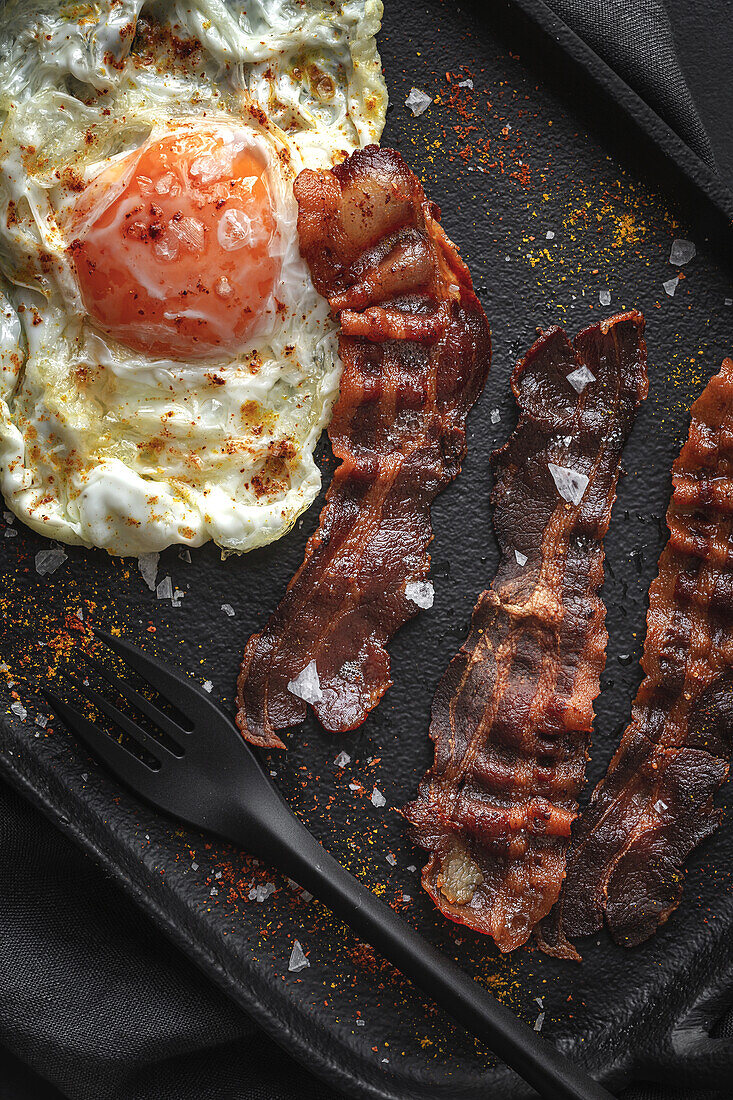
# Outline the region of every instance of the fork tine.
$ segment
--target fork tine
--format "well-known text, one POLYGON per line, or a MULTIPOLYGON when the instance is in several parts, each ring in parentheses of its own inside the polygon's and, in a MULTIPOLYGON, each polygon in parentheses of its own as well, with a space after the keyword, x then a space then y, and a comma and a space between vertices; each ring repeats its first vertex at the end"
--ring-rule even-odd
POLYGON ((92 668, 111 686, 142 712, 145 716, 162 729, 175 740, 183 737, 187 737, 190 731, 176 722, 167 714, 145 696, 130 685, 120 676, 112 672, 101 663, 77 647, 76 655, 92 668))
POLYGON ((206 710, 215 705, 207 694, 187 677, 176 672, 129 642, 96 628, 92 633, 123 659, 158 692, 187 717, 205 718, 206 710), (184 705, 194 709, 193 715, 185 714, 184 705), (206 709, 202 710, 202 702, 206 709))
POLYGON ((176 759, 180 759, 184 751, 178 746, 180 751, 176 753, 141 727, 105 698, 99 691, 84 683, 66 669, 61 669, 62 673, 77 689, 81 693, 124 732, 140 743, 155 756, 159 758, 161 750, 176 759))
POLYGON ((102 761, 124 782, 146 797, 154 798, 157 772, 142 762, 125 746, 114 740, 77 710, 48 688, 42 688, 42 693, 53 709, 69 729, 74 732, 94 756, 102 761))

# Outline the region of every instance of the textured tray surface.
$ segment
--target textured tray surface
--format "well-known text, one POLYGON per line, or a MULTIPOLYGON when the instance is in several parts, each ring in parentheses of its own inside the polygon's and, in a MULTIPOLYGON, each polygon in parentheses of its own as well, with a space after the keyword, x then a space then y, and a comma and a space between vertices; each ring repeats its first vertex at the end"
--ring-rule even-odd
MULTIPOLYGON (((280 787, 310 827, 345 864, 529 1021, 546 1012, 543 1032, 614 1085, 636 1076, 699 1085, 729 1080, 732 1056, 705 1031, 733 984, 730 787, 723 790, 727 822, 690 862, 684 903, 653 941, 629 953, 603 936, 584 944, 581 967, 528 952, 501 959, 487 940, 441 919, 419 888, 420 855, 395 809, 412 796, 432 754, 427 738, 429 706, 437 680, 464 637, 475 596, 491 579, 498 560, 488 505, 490 452, 509 435, 516 415, 507 380, 514 361, 532 342, 537 326, 564 325, 571 334, 603 315, 635 306, 646 312, 651 390, 630 441, 607 545, 608 662, 597 712, 589 785, 601 775, 627 717, 638 680, 647 592, 663 542, 670 466, 687 431, 687 408, 731 346, 730 281, 701 237, 672 298, 661 284, 680 273, 667 262, 673 238, 694 236, 674 202, 607 154, 604 131, 565 94, 563 74, 542 74, 536 58, 518 56, 515 28, 476 22, 470 11, 429 0, 417 5, 388 0, 380 44, 392 101, 384 142, 398 146, 442 208, 446 230, 460 244, 493 327, 494 361, 485 393, 469 420, 469 452, 461 475, 433 508, 435 606, 404 628, 391 646, 394 686, 361 730, 349 735, 328 735, 311 721, 290 736, 290 752, 270 757, 280 787), (426 114, 414 120, 402 104, 412 84, 436 98, 426 114), (369 800, 375 784, 388 801, 380 810, 369 800), (346 769, 333 764, 342 748, 352 756, 346 769), (475 89, 455 87, 469 77, 475 89)), ((161 556, 159 573, 187 592, 179 609, 156 599, 143 582, 135 563, 75 549, 52 578, 38 577, 33 556, 45 543, 16 525, 17 536, 3 539, 0 651, 29 715, 24 723, 7 709, 0 733, 0 766, 64 827, 113 869, 172 936, 276 1038, 350 1096, 462 1098, 526 1096, 527 1090, 312 901, 242 853, 175 827, 121 793, 58 724, 44 731, 33 723, 42 706, 32 688, 74 634, 75 612, 171 656, 231 704, 238 661, 244 643, 276 604, 317 521, 317 504, 289 536, 265 551, 222 563, 212 547, 193 552, 188 565, 173 548, 161 556), (310 968, 293 975, 286 969, 294 937, 309 952, 310 968), (261 903, 248 894, 269 882, 276 890, 261 903)))

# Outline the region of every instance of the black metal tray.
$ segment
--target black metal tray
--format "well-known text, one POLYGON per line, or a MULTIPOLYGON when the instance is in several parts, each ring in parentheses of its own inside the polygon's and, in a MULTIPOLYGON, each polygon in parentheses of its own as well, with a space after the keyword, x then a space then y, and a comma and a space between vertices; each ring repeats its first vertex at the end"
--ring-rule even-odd
MULTIPOLYGON (((631 952, 615 946, 603 935, 585 943, 582 966, 525 952, 501 959, 488 940, 442 920, 419 888, 420 857, 395 809, 408 800, 431 757, 426 730, 434 685, 463 638, 476 594, 490 581, 498 559, 489 512, 489 455, 509 434, 516 418, 507 380, 512 364, 534 339, 536 327, 560 323, 573 332, 608 313, 634 306, 646 312, 652 389, 630 441, 607 548, 608 661, 598 705, 590 781, 600 776, 627 719, 638 680, 647 591, 663 541, 670 466, 687 431, 687 409, 730 347, 733 289, 715 246, 701 237, 704 202, 678 172, 651 180, 648 166, 660 164, 627 120, 530 25, 507 8, 388 0, 380 44, 392 101, 384 141, 400 148, 442 208, 446 230, 461 245, 492 324, 496 354, 486 390, 470 420, 469 452, 461 476, 434 507, 433 575, 436 605, 408 625, 391 645, 394 686, 362 729, 350 735, 328 735, 312 721, 291 735, 289 754, 270 757, 277 781, 300 815, 342 861, 531 1023, 544 1011, 544 1033, 615 1088, 638 1078, 694 1087, 729 1085, 733 1071, 732 1047, 709 1032, 733 991, 733 836, 729 825, 733 794, 725 788, 726 823, 689 863, 684 903, 651 942, 631 952), (667 261, 674 237, 694 238, 698 251, 671 298, 661 284, 679 273, 667 261), (436 98, 426 115, 414 120, 402 104, 413 83, 436 98), (375 784, 387 799, 382 809, 369 800, 375 784), (333 764, 341 749, 352 757, 345 769, 333 764), (475 90, 455 85, 471 77, 475 90)), ((47 710, 34 690, 82 625, 75 613, 168 654, 230 703, 243 643, 276 604, 317 521, 317 504, 290 535, 266 550, 222 563, 212 547, 193 552, 190 565, 172 548, 161 556, 159 578, 169 575, 187 593, 177 609, 148 591, 134 562, 75 549, 51 578, 37 575, 33 557, 46 543, 21 528, 2 540, 2 655, 28 714, 24 721, 11 711, 8 691, 0 731, 1 771, 114 875, 183 949, 265 1029, 309 1067, 352 1098, 525 1098, 529 1090, 309 899, 273 872, 231 848, 177 827, 120 792, 57 722, 41 729, 34 718, 47 710), (310 968, 290 974, 287 960, 296 937, 309 954, 310 968), (254 892, 269 882, 277 889, 261 902, 254 892)), ((325 480, 333 463, 323 449, 325 480)))

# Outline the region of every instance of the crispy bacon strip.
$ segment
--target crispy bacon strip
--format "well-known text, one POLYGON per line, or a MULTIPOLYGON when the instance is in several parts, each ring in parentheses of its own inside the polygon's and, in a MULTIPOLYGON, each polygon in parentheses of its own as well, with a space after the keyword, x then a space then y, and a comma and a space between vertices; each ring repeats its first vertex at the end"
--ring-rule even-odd
POLYGON ((673 466, 673 493, 667 515, 670 538, 659 560, 658 576, 652 584, 642 665, 645 676, 632 707, 632 717, 610 766, 576 825, 562 899, 543 927, 543 948, 563 957, 580 957, 565 937, 589 934, 602 926, 604 915, 615 941, 632 947, 649 937, 679 904, 683 887, 682 866, 692 849, 715 830, 721 818, 712 798, 727 774, 733 739, 733 572, 733 361, 728 359, 692 407, 689 437, 673 466))
POLYGON ((585 329, 572 344, 558 327, 541 336, 513 372, 512 386, 521 410, 519 425, 506 445, 495 454, 494 521, 502 556, 497 575, 474 609, 469 636, 442 679, 434 699, 430 734, 435 743, 435 761, 405 814, 417 829, 417 841, 431 853, 422 878, 424 888, 445 916, 491 936, 503 952, 521 946, 558 897, 564 874, 565 856, 584 773, 593 714, 606 648, 605 609, 597 594, 603 579, 603 543, 616 491, 622 449, 648 385, 642 315, 632 311, 585 329))
POLYGON ((317 287, 341 321, 340 352, 344 370, 329 432, 334 453, 342 462, 334 473, 318 528, 307 544, 305 558, 265 629, 248 640, 238 683, 238 724, 246 739, 260 746, 285 748, 277 732, 304 719, 307 704, 287 687, 314 660, 318 676, 313 709, 327 730, 348 730, 360 725, 391 684, 385 643, 419 608, 406 594, 406 584, 423 580, 429 571, 430 507, 434 498, 458 473, 465 450, 465 419, 484 384, 490 361, 489 327, 464 263, 438 223, 439 213, 398 153, 371 145, 328 172, 303 171, 295 181, 300 245, 317 287))

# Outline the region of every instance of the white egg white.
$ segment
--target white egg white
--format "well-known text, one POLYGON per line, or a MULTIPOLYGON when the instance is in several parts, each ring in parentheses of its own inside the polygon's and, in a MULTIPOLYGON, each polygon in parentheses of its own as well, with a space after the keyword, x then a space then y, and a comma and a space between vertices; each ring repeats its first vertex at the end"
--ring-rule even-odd
POLYGON ((300 168, 332 166, 355 148, 380 138, 387 97, 374 38, 382 11, 378 0, 230 3, 221 0, 139 1, 10 0, 0 19, 0 486, 8 506, 32 528, 61 541, 105 548, 115 554, 144 555, 176 542, 196 546, 212 538, 225 552, 246 551, 280 537, 317 495, 321 483, 312 452, 336 398, 340 373, 336 329, 298 251, 293 181, 300 168), (265 158, 282 271, 276 299, 285 306, 269 312, 249 346, 205 360, 166 360, 134 351, 101 332, 85 313, 69 249, 68 213, 80 191, 106 164, 170 130, 203 123, 247 134, 265 158))

